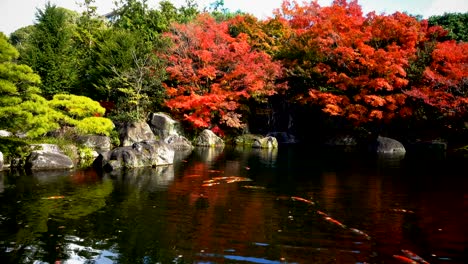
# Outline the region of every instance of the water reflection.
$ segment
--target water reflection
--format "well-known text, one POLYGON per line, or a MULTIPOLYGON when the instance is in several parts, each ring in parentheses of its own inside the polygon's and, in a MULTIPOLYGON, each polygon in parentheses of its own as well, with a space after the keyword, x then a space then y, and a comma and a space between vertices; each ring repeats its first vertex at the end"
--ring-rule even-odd
POLYGON ((0 263, 133 263, 397 263, 392 255, 401 254, 403 249, 411 250, 431 263, 462 263, 466 244, 460 212, 465 212, 466 181, 460 163, 419 163, 406 158, 398 159, 369 156, 324 154, 312 155, 309 149, 280 149, 276 151, 202 148, 194 151, 169 166, 116 171, 104 175, 92 170, 39 174, 5 173, 3 177, 3 190, 0 194, 0 263), (212 181, 218 184, 205 185, 212 181))

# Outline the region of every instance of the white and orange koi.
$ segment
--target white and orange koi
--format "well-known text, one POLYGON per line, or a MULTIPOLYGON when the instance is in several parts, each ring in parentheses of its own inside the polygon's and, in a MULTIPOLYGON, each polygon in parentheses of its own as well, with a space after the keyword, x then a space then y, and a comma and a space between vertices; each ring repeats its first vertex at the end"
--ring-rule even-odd
POLYGON ((395 208, 394 209, 390 209, 391 211, 401 213, 407 213, 412 214, 415 212, 413 211, 405 209, 395 208))
POLYGON ((228 179, 226 179, 226 183, 242 182, 251 181, 252 181, 252 180, 248 178, 241 177, 231 176, 233 177, 228 177, 228 179))
POLYGON ((202 184, 202 187, 209 187, 220 184, 219 182, 211 182, 213 183, 208 183, 202 184))
POLYGON ((48 197, 42 199, 52 200, 57 199, 62 199, 66 197, 64 196, 52 196, 48 197))
POLYGON ((350 228, 350 232, 351 231, 354 233, 361 235, 367 239, 367 240, 371 240, 371 237, 369 235, 362 231, 358 229, 354 228, 350 228))
POLYGON ((422 258, 416 254, 408 250, 405 250, 403 249, 401 250, 403 254, 409 258, 422 264, 430 264, 422 258))

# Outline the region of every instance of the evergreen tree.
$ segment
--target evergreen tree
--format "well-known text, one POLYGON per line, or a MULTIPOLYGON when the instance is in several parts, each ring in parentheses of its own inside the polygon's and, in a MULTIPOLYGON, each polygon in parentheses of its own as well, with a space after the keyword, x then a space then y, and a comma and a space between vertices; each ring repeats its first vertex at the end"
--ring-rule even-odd
POLYGON ((40 84, 40 77, 29 67, 25 65, 18 65, 15 61, 19 55, 18 51, 10 44, 4 34, 0 32, 0 128, 9 130, 13 132, 27 132, 28 136, 34 137, 44 134, 49 131, 58 128, 59 124, 55 121, 61 117, 59 113, 49 108, 48 103, 40 94, 40 90, 38 87, 40 84))

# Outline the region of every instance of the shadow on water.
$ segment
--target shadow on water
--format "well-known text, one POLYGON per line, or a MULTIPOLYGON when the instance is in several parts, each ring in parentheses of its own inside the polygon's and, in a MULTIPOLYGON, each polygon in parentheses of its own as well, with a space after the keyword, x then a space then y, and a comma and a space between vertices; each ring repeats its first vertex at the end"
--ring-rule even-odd
POLYGON ((296 263, 400 263, 392 255, 403 255, 402 250, 411 250, 431 263, 464 263, 466 251, 465 222, 461 214, 466 211, 466 160, 452 157, 432 158, 411 155, 399 156, 372 155, 326 149, 315 149, 308 146, 291 145, 272 150, 230 148, 197 148, 191 152, 179 153, 173 165, 159 167, 117 171, 101 174, 93 170, 82 170, 63 172, 44 172, 32 174, 4 172, 0 175, 0 263, 296 263))

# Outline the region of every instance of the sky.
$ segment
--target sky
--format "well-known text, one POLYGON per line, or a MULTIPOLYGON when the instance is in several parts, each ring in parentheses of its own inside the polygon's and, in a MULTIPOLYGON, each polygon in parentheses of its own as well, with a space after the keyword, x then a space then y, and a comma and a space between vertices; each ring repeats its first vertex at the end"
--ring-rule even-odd
MULTIPOLYGON (((416 15, 421 15, 425 18, 434 15, 441 15, 446 12, 450 13, 457 12, 464 13, 468 12, 468 0, 357 0, 365 14, 369 12, 374 11, 379 14, 383 13, 387 14, 391 14, 398 11, 416 15)), ((22 27, 29 25, 34 24, 37 8, 42 9, 48 1, 55 5, 80 12, 82 11, 77 3, 82 3, 84 0, 0 0, 0 31, 7 35, 22 27)), ((266 18, 272 15, 273 10, 280 7, 282 0, 224 0, 224 7, 232 11, 240 10, 254 15, 259 18, 266 18)), ((95 4, 98 8, 97 10, 99 14, 105 14, 111 11, 114 7, 113 0, 95 0, 95 4)), ((194 0, 200 8, 209 6, 215 0, 194 0)), ((159 0, 148 0, 147 2, 152 9, 157 7, 159 0)), ((170 0, 174 5, 178 7, 185 4, 185 0, 170 0)), ((328 6, 333 0, 317 0, 321 6, 328 6)), ((302 4, 302 0, 297 1, 302 4)))

